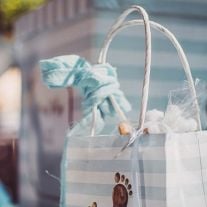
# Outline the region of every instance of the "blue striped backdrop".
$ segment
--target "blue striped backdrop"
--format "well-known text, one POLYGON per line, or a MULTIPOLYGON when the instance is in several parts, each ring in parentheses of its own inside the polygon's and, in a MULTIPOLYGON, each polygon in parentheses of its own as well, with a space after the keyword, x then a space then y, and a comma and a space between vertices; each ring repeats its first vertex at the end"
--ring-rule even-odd
MULTIPOLYGON (((19 19, 16 25, 17 39, 23 41, 25 48, 25 55, 32 53, 38 54, 38 59, 54 57, 55 56, 75 53, 86 58, 95 63, 97 59, 99 51, 105 36, 110 26, 118 16, 123 8, 128 6, 137 2, 144 6, 149 13, 151 19, 162 24, 171 30, 180 42, 184 49, 191 65, 193 76, 207 81, 207 23, 206 19, 207 15, 207 4, 205 0, 168 0, 138 1, 132 0, 126 1, 118 0, 96 1, 94 6, 90 5, 90 11, 86 14, 81 15, 80 13, 72 12, 78 10, 77 4, 81 3, 77 0, 65 0, 68 4, 67 10, 70 17, 64 17, 61 21, 56 19, 57 2, 60 7, 64 0, 53 0, 39 10, 31 12, 19 19), (39 23, 42 29, 37 29, 39 23), (44 22, 45 13, 47 17, 44 22), (41 21, 36 21, 40 17, 41 21), (26 35, 30 30, 30 34, 26 35)), ((59 144, 56 146, 57 141, 50 140, 50 143, 55 143, 52 150, 43 152, 49 145, 45 148, 46 142, 40 139, 40 132, 35 128, 29 112, 25 112, 24 118, 21 149, 21 193, 24 198, 24 206, 35 206, 38 197, 36 187, 30 178, 36 181, 39 176, 42 176, 41 182, 37 184, 45 194, 49 193, 53 198, 58 196, 59 190, 59 185, 43 172, 46 168, 57 176, 59 172, 59 164, 60 156, 62 152, 59 146, 63 146, 63 134, 56 138, 59 144), (38 160, 37 155, 44 153, 45 157, 38 160), (28 176, 28 168, 31 168, 32 173, 28 176), (47 161, 45 166, 44 160, 47 161), (38 167, 43 170, 39 171, 38 167)), ((122 87, 133 107, 133 111, 129 115, 130 119, 137 121, 141 94, 141 82, 143 78, 144 54, 144 47, 143 28, 136 27, 123 31, 116 37, 111 46, 109 52, 109 62, 118 68, 119 77, 122 87)), ((150 88, 149 109, 156 108, 164 110, 167 103, 167 95, 169 90, 180 86, 185 77, 183 72, 175 50, 166 38, 153 30, 152 34, 153 38, 152 45, 153 50, 152 73, 152 80, 150 88)), ((76 122, 81 116, 80 95, 74 90, 74 110, 69 114, 76 122)), ((45 86, 41 86, 41 90, 44 87, 44 93, 41 94, 42 90, 37 93, 42 97, 60 93, 59 90, 47 92, 45 86)), ((27 100, 33 94, 29 90, 24 99, 24 106, 28 105, 27 100)), ((66 104, 67 100, 66 91, 61 90, 61 97, 66 104)), ((56 207, 57 203, 52 200, 48 205, 44 204, 43 206, 56 207)), ((203 125, 206 126, 204 121, 206 116, 202 108, 202 115, 203 125)), ((40 79, 38 72, 34 78, 40 79)), ((29 82, 28 76, 23 82, 29 82)), ((54 128, 60 125, 58 120, 54 128)), ((163 207, 158 203, 153 206, 163 207)), ((132 15, 131 18, 136 18, 136 15, 132 15)), ((63 121, 67 126, 65 117, 63 121)), ((37 65, 34 69, 38 71, 37 65)))
MULTIPOLYGON (((119 34, 113 41, 109 49, 108 60, 112 65, 118 68, 118 73, 122 89, 125 93, 133 107, 133 111, 129 115, 132 120, 137 120, 137 111, 138 113, 141 97, 141 86, 143 78, 144 58, 144 34, 143 27, 137 26, 133 28, 129 28, 119 34)), ((183 82, 185 79, 185 75, 175 49, 168 39, 156 31, 152 29, 152 69, 151 78, 150 95, 148 107, 149 109, 156 108, 163 110, 165 109, 167 104, 169 91, 181 87, 183 82)), ((178 40, 181 44, 186 54, 190 64, 192 73, 194 78, 198 78, 207 82, 207 57, 207 22, 203 21, 198 21, 190 19, 181 19, 166 17, 161 17, 150 15, 150 18, 155 21, 162 24, 174 33, 178 40)), ((96 17, 94 20, 95 24, 94 28, 96 32, 91 36, 92 45, 91 52, 92 56, 91 58, 95 63, 99 51, 109 27, 115 20, 118 17, 119 13, 106 11, 102 12, 98 12, 96 17)), ((138 18, 138 15, 131 15, 131 19, 138 18)), ((203 122, 205 126, 207 125, 203 122)))

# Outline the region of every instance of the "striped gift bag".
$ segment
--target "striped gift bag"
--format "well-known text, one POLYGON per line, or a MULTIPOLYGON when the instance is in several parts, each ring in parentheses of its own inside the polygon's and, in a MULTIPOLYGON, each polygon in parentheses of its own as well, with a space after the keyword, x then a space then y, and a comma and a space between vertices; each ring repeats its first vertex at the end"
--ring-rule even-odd
POLYGON ((192 207, 197 206, 202 207, 206 207, 207 173, 207 132, 197 132, 193 133, 174 134, 158 135, 144 135, 131 147, 127 148, 121 155, 115 158, 127 141, 126 137, 108 136, 80 137, 69 137, 66 151, 67 169, 65 173, 66 178, 64 179, 66 192, 65 191, 66 206, 98 206, 102 207, 111 206, 119 206, 164 207, 192 207), (138 179, 134 179, 135 175, 138 179))
MULTIPOLYGON (((60 207, 82 207, 86 206, 95 207, 172 207, 207 207, 206 199, 207 183, 207 161, 205 161, 207 154, 206 150, 207 144, 207 132, 201 130, 199 110, 195 88, 190 69, 187 59, 179 43, 171 32, 161 25, 148 19, 148 15, 142 7, 137 6, 133 6, 122 13, 109 32, 105 41, 99 57, 98 63, 107 68, 107 70, 101 70, 104 74, 108 73, 113 76, 113 73, 106 61, 107 51, 112 40, 121 29, 136 25, 144 25, 145 31, 145 43, 146 47, 145 62, 145 71, 142 92, 142 97, 139 122, 138 128, 133 133, 128 140, 126 136, 108 135, 94 135, 98 131, 96 125, 100 124, 99 119, 98 106, 94 104, 93 109, 89 115, 91 122, 84 118, 73 128, 81 130, 79 135, 69 132, 66 138, 61 167, 61 196, 60 207), (176 48, 187 78, 196 109, 196 118, 198 125, 198 132, 193 132, 180 134, 172 133, 165 134, 149 135, 143 133, 145 117, 147 108, 149 89, 151 62, 151 35, 150 26, 167 36, 176 48), (125 21, 128 15, 135 11, 141 14, 143 20, 135 20, 125 21), (91 125, 91 136, 86 135, 91 125)), ((68 86, 70 81, 75 83, 80 80, 74 80, 76 70, 69 74, 65 68, 69 67, 73 68, 78 66, 85 67, 89 67, 88 63, 75 56, 70 64, 61 60, 69 57, 60 57, 50 64, 46 61, 46 66, 52 66, 52 70, 46 71, 50 76, 50 84, 58 86, 68 86), (61 67, 56 71, 57 65, 61 67)), ((124 114, 118 103, 121 99, 116 100, 112 92, 107 97, 109 102, 122 121, 127 119, 124 114)), ((92 83, 82 81, 85 86, 89 86, 92 83)), ((94 69, 101 69, 99 65, 94 69)), ((89 97, 92 93, 87 94, 89 97)))

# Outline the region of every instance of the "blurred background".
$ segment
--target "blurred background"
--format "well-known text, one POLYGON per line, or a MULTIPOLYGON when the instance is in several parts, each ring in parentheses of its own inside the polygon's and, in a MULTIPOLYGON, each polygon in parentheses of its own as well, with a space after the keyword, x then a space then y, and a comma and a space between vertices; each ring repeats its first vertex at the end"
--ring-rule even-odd
MULTIPOLYGON (((77 91, 70 88, 66 89, 50 90, 43 85, 38 63, 40 59, 67 54, 77 54, 84 57, 93 63, 97 62, 98 55, 108 29, 122 11, 131 5, 138 4, 144 7, 148 12, 151 19, 164 25, 173 32, 183 47, 191 66, 193 76, 207 82, 207 2, 203 0, 127 0, 47 0, 0 0, 0 128, 0 184, 9 195, 12 203, 19 206, 32 207, 58 207, 60 185, 59 182, 47 175, 46 170, 59 178, 59 168, 65 132, 67 128, 80 119, 81 115, 81 98, 77 91)), ((115 38, 109 51, 108 61, 118 68, 118 73, 122 88, 132 105, 133 111, 128 116, 134 121, 138 120, 138 115, 144 64, 144 34, 143 27, 134 27, 122 32, 115 38)), ((175 50, 169 41, 159 33, 153 30, 152 73, 149 104, 148 109, 156 108, 164 110, 167 104, 169 90, 180 87, 185 77, 175 50)), ((203 128, 206 129, 206 105, 204 96, 201 107, 203 128)), ((129 17, 133 19, 140 17, 135 13, 129 17)), ((1 203, 1 190, 0 192, 0 207, 1 203)))

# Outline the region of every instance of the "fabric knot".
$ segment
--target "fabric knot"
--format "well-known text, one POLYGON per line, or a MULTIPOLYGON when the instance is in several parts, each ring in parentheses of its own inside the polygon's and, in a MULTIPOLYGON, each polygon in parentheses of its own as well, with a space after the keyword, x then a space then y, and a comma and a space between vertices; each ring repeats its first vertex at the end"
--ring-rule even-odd
POLYGON ((78 88, 81 93, 83 97, 83 104, 84 116, 80 123, 75 126, 75 128, 81 127, 85 127, 92 122, 92 115, 93 107, 97 105, 97 128, 96 130, 100 132, 104 124, 104 120, 106 116, 115 116, 115 111, 110 101, 109 96, 113 95, 116 101, 124 112, 128 112, 131 108, 130 104, 126 99, 123 93, 120 89, 120 85, 117 78, 116 68, 112 67, 109 63, 104 64, 100 64, 92 65, 83 58, 75 55, 69 55, 67 56, 61 56, 50 59, 42 60, 40 62, 40 66, 42 70, 42 75, 44 83, 50 88, 56 88, 71 87, 78 88))

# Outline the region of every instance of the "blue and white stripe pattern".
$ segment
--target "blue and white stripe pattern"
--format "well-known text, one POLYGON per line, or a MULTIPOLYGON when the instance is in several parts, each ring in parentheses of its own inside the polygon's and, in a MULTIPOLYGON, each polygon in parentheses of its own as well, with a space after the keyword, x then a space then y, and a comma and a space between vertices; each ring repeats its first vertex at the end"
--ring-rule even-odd
MULTIPOLYGON (((63 203, 65 203, 60 206, 69 207, 75 207, 91 206, 93 202, 97 202, 97 206, 104 207, 109 206, 113 206, 113 201, 112 196, 114 187, 118 184, 114 180, 116 173, 120 173, 120 175, 124 175, 125 179, 129 178, 129 182, 132 186, 132 193, 133 191, 132 175, 131 148, 129 148, 125 151, 117 158, 114 157, 120 152, 122 147, 127 141, 127 137, 120 137, 113 135, 115 136, 76 137, 74 136, 69 138, 66 150, 67 157, 64 161, 65 165, 65 172, 64 172, 66 176, 65 181, 65 193, 63 203)), ((128 207, 133 206, 133 200, 134 194, 128 196, 128 207)), ((119 182, 125 185, 125 182, 119 182)), ((127 188, 127 184, 125 187, 127 188)))
POLYGON ((114 206, 112 197, 113 189, 116 185, 114 178, 116 171, 128 178, 132 186, 133 194, 129 199, 127 206, 139 206, 135 191, 137 186, 141 197, 141 207, 192 207, 196 206, 203 207, 207 206, 207 151, 207 131, 201 132, 177 134, 155 135, 145 135, 135 144, 133 148, 129 148, 125 151, 116 160, 114 157, 126 142, 126 137, 107 136, 85 137, 71 137, 68 141, 67 150, 67 161, 65 161, 65 171, 66 175, 65 192, 65 204, 62 206, 73 207, 80 207, 89 206, 95 201, 99 207, 114 206), (134 178, 133 174, 139 178, 138 184, 134 178))
POLYGON ((168 207, 199 206, 203 207, 207 206, 207 164, 206 160, 207 154, 206 150, 207 144, 207 131, 202 132, 159 135, 153 135, 145 136, 140 139, 137 147, 138 151, 139 163, 137 172, 139 176, 139 189, 141 193, 142 201, 142 206, 153 207, 168 207))
MULTIPOLYGON (((137 114, 133 112, 139 109, 141 97, 141 86, 144 74, 143 67, 144 69, 144 36, 143 27, 136 26, 120 33, 113 41, 109 50, 108 61, 114 65, 118 69, 117 71, 120 78, 121 86, 131 104, 133 109, 129 116, 133 120, 137 120, 137 114)), ((155 108, 165 110, 168 100, 167 95, 169 91, 181 87, 184 77, 184 75, 176 51, 168 40, 160 34, 152 29, 152 64, 150 90, 149 104, 148 105, 149 109, 155 108)), ((172 18, 155 16, 151 15, 151 19, 155 20, 165 26, 174 33, 186 53, 188 59, 192 70, 193 78, 199 78, 206 81, 207 79, 206 43, 205 34, 207 34, 206 26, 206 22, 195 20, 179 19, 179 22, 172 18)), ((97 59, 97 54, 102 43, 106 34, 106 30, 118 16, 118 13, 106 12, 99 12, 96 19, 96 29, 97 31, 93 38, 94 49, 93 52, 93 59, 97 59)), ((137 18, 137 15, 132 15, 133 20, 137 18)), ((206 123, 204 121, 202 126, 206 127, 206 123)), ((203 115, 203 121, 205 118, 203 115)))

